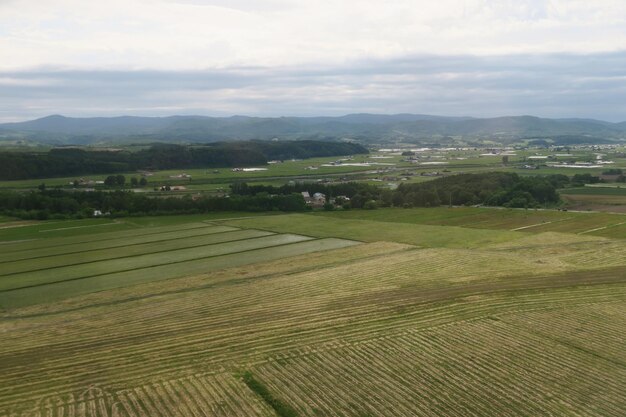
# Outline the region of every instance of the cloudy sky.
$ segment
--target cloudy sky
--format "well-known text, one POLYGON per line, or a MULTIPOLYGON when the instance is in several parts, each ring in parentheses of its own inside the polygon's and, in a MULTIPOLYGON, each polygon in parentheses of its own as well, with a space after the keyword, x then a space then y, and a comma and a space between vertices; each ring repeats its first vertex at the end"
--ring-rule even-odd
POLYGON ((297 115, 339 115, 358 112, 491 116, 529 114, 547 117, 590 117, 613 121, 626 121, 626 0, 315 0, 107 0, 102 2, 78 0, 0 0, 0 121, 22 120, 53 114, 79 116, 202 114, 216 116, 239 114, 266 116, 297 115))

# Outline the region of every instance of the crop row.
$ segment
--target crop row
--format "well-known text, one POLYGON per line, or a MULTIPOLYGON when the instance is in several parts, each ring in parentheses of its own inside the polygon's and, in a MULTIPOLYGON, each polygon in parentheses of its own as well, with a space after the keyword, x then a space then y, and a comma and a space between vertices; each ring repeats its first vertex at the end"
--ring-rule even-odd
POLYGON ((62 282, 48 283, 44 280, 35 284, 46 284, 0 292, 0 306, 9 309, 45 302, 51 302, 78 295, 137 284, 209 272, 221 269, 318 251, 327 250, 354 245, 356 242, 337 239, 321 239, 317 240, 295 235, 278 235, 265 238, 249 239, 249 241, 226 243, 216 248, 206 247, 188 251, 182 256, 172 259, 173 251, 163 256, 157 254, 140 257, 137 263, 126 260, 115 261, 113 265, 109 264, 104 265, 109 271, 97 270, 103 275, 83 276, 90 271, 94 271, 91 264, 86 266, 68 267, 77 279, 71 279, 66 275, 60 276, 44 270, 40 277, 36 272, 36 278, 62 279, 62 282), (121 265, 128 269, 110 273, 110 269, 121 265), (152 259, 156 265, 149 265, 152 259))
POLYGON ((275 416, 270 407, 257 397, 239 380, 228 374, 218 374, 199 377, 192 377, 147 385, 131 390, 126 390, 118 394, 127 417, 161 417, 218 416, 231 417, 275 416))
MULTIPOLYGON (((132 236, 119 236, 100 240, 96 239, 88 242, 74 243, 67 243, 67 239, 55 239, 56 244, 54 246, 37 249, 22 249, 0 254, 0 261, 3 265, 15 261, 23 260, 44 259, 48 257, 56 257, 70 254, 81 258, 87 252, 98 250, 129 247, 136 245, 180 240, 197 236, 203 236, 212 234, 240 230, 235 228, 226 226, 209 226, 205 225, 179 230, 162 232, 153 230, 153 233, 145 234, 139 234, 132 236)), ((4 244, 2 248, 13 249, 13 244, 4 244)))
POLYGON ((122 257, 87 263, 14 274, 0 278, 0 291, 4 291, 64 281, 80 279, 94 276, 98 276, 137 269, 171 264, 256 249, 308 240, 309 238, 297 235, 267 235, 261 232, 260 237, 231 242, 226 242, 219 244, 208 244, 201 246, 172 250, 162 253, 150 253, 129 257, 122 257))
POLYGON ((231 266, 212 263, 231 255, 213 258, 211 263, 206 263, 195 272, 189 267, 193 262, 185 263, 183 272, 191 275, 168 281, 158 280, 144 283, 140 286, 133 286, 102 291, 56 302, 29 306, 11 310, 0 317, 11 318, 53 315, 80 310, 89 310, 92 315, 96 308, 108 309, 107 305, 115 304, 119 306, 138 299, 148 299, 170 294, 187 293, 210 287, 215 287, 229 283, 272 277, 284 274, 293 274, 324 269, 377 257, 381 255, 401 252, 415 248, 411 246, 385 242, 354 246, 353 242, 331 239, 319 239, 266 250, 247 251, 245 259, 240 256, 232 259, 231 266), (250 258, 255 262, 253 266, 242 264, 237 267, 237 262, 250 258), (226 269, 214 269, 218 267, 226 269))
MULTIPOLYGON (((598 228, 608 227, 607 231, 611 229, 613 225, 621 223, 625 220, 621 215, 605 213, 583 213, 536 210, 502 210, 485 208, 423 209, 385 209, 367 212, 363 211, 328 213, 320 213, 330 218, 357 219, 398 223, 452 226, 458 226, 467 228, 513 230, 520 228, 526 232, 535 233, 550 231, 556 231, 570 233, 579 233, 598 228)), ((626 238, 625 229, 621 227, 621 233, 616 230, 614 237, 626 238)))
MULTIPOLYGON (((105 310, 101 323, 115 325, 120 318, 124 317, 123 329, 133 333, 145 327, 155 328, 153 324, 147 326, 144 320, 180 321, 187 309, 202 308, 207 316, 220 317, 219 313, 236 307, 239 311, 249 307, 257 309, 282 303, 286 305, 277 310, 281 312, 290 305, 300 308, 297 302, 301 300, 313 307, 313 300, 319 299, 323 302, 334 299, 342 300, 351 308, 374 301, 401 303, 431 300, 439 295, 445 296, 451 291, 450 284, 474 281, 490 281, 498 277, 515 276, 536 265, 532 263, 511 262, 506 253, 477 253, 473 251, 447 250, 413 250, 389 254, 385 259, 389 266, 383 270, 380 266, 381 258, 366 259, 320 268, 312 268, 294 275, 289 269, 283 270, 287 275, 281 276, 280 271, 272 268, 258 272, 271 275, 259 284, 252 282, 245 286, 202 289, 182 295, 177 294, 159 299, 158 306, 166 310, 174 310, 177 314, 163 317, 155 316, 157 309, 145 304, 118 306, 116 313, 105 310), (477 275, 485 267, 489 268, 488 276, 481 277, 477 275), (137 309, 153 310, 152 315, 147 315, 137 309), (135 314, 126 314, 123 308, 131 308, 135 314), (393 291, 398 286, 403 287, 402 291, 393 291), (210 299, 212 303, 202 303, 210 299)), ((90 335, 80 324, 82 316, 78 313, 68 326, 76 327, 76 336, 84 341, 90 335)), ((47 343, 46 328, 38 331, 38 340, 42 343, 47 343)), ((300 243, 320 249, 324 240, 300 243)), ((334 245, 327 248, 337 248, 344 241, 330 241, 334 245)), ((358 253, 368 251, 359 247, 350 251, 358 253)), ((54 339, 58 336, 51 326, 50 337, 54 339)), ((67 339, 73 335, 67 329, 63 332, 67 339)), ((294 247, 289 245, 274 249, 286 250, 294 247)), ((530 277, 526 276, 520 285, 526 285, 530 277)), ((95 336, 100 338, 99 329, 93 329, 95 336)), ((194 311, 191 316, 197 317, 200 312, 194 311)), ((227 272, 223 275, 228 279, 231 275, 227 272)), ((298 263, 289 266, 298 269, 298 263)), ((243 272, 237 270, 236 275, 241 276, 243 272)), ((248 252, 246 258, 251 254, 256 252, 248 252)), ((540 275, 537 280, 544 281, 540 275)), ((508 280, 511 285, 516 281, 508 280)), ((248 277, 256 276, 249 273, 248 277)))
MULTIPOLYGON (((265 285, 263 289, 252 288, 251 294, 234 287, 233 297, 239 297, 234 301, 225 295, 229 290, 223 289, 215 295, 220 298, 210 306, 218 311, 237 305, 240 309, 248 303, 256 306, 265 304, 254 299, 254 294, 264 295, 265 300, 285 301, 289 304, 296 301, 291 299, 285 300, 285 295, 297 290, 302 294, 299 298, 309 300, 315 297, 327 298, 326 294, 333 293, 339 296, 352 295, 353 304, 360 300, 354 296, 359 294, 361 287, 366 295, 370 292, 366 288, 373 285, 414 284, 421 291, 430 286, 441 285, 441 280, 449 271, 437 262, 430 264, 425 261, 439 259, 440 263, 445 264, 451 269, 470 266, 472 262, 468 259, 469 253, 464 257, 457 251, 450 252, 449 256, 427 256, 435 254, 420 250, 419 253, 412 252, 394 256, 387 259, 393 262, 393 267, 384 272, 377 268, 378 260, 368 261, 354 265, 340 266, 330 271, 314 271, 284 278, 277 277, 268 282, 281 289, 282 294, 267 294, 273 285, 265 285), (358 280, 350 279, 356 272, 361 272, 358 280), (336 280, 329 280, 328 277, 336 277, 336 280)), ((185 305, 193 306, 212 295, 202 291, 195 294, 186 294, 185 305)), ((124 328, 132 329, 133 315, 122 314, 126 317, 124 328)), ((186 310, 175 307, 180 297, 173 297, 171 309, 175 309, 180 314, 186 310)), ((408 298, 416 299, 416 295, 406 290, 408 298)), ((114 321, 119 318, 114 315, 107 314, 107 318, 114 321)), ((471 278, 475 272, 468 267, 466 272, 471 278)), ((453 281, 466 281, 462 274, 453 281)), ((79 330, 83 341, 85 336, 84 328, 79 330)), ((479 267, 484 261, 474 258, 479 267)), ((39 333, 40 340, 45 341, 44 333, 39 333)), ((390 295, 402 295, 402 291, 398 294, 386 292, 390 295)), ((138 327, 145 327, 144 323, 140 321, 138 327)), ((488 277, 498 276, 495 271, 488 277)), ((369 302, 366 297, 360 302, 369 302)), ((146 316, 138 315, 142 320, 146 316)), ((206 314, 214 315, 213 311, 206 314)), ((398 302, 404 302, 401 297, 398 302)))
POLYGON ((584 306, 577 310, 577 314, 573 314, 567 309, 557 309, 545 311, 537 311, 522 313, 501 318, 507 323, 519 327, 584 351, 592 351, 597 355, 615 363, 617 366, 626 367, 626 352, 624 348, 624 330, 626 326, 626 320, 623 303, 604 303, 584 306))
POLYGON ((39 400, 33 405, 7 411, 0 410, 0 417, 126 417, 127 415, 120 405, 115 396, 95 386, 91 386, 77 395, 71 394, 59 396, 55 395, 50 395, 39 400))
POLYGON ((174 225, 139 228, 135 228, 128 230, 105 232, 79 234, 59 237, 47 237, 44 231, 40 231, 39 239, 26 241, 10 242, 2 244, 7 247, 6 251, 11 252, 27 250, 38 250, 63 245, 68 245, 82 243, 88 243, 96 241, 100 241, 115 240, 131 238, 138 236, 157 234, 212 226, 210 224, 199 222, 197 223, 189 223, 174 225))
MULTIPOLYGON (((53 385, 69 387, 86 379, 102 383, 112 382, 108 379, 115 375, 115 382, 137 382, 158 375, 191 372, 199 366, 211 366, 240 360, 246 357, 278 353, 299 346, 333 342, 340 334, 341 340, 364 340, 408 328, 427 328, 457 321, 487 316, 504 311, 544 308, 558 302, 567 305, 618 299, 624 295, 614 289, 596 288, 574 291, 553 291, 540 296, 482 298, 443 305, 424 305, 427 299, 412 300, 410 296, 386 298, 384 294, 355 299, 341 290, 345 277, 334 275, 332 270, 317 273, 328 278, 325 286, 310 273, 282 277, 279 282, 266 281, 240 286, 229 286, 208 292, 200 291, 181 296, 167 298, 156 304, 128 306, 106 315, 80 318, 63 325, 64 343, 55 345, 53 335, 36 341, 28 338, 11 341, 4 357, 11 357, 13 366, 3 369, 3 375, 15 395, 25 391, 34 393, 53 385), (98 330, 89 331, 89 326, 96 319, 99 324, 98 330), (27 344, 42 343, 43 351, 27 344), (32 367, 36 364, 40 374, 32 375, 32 367), (298 297, 294 289, 300 286, 302 295, 298 297), (102 334, 102 329, 107 329, 105 338, 102 334)), ((0 391, 0 397, 11 394, 0 391)))
MULTIPOLYGON (((80 253, 62 254, 56 256, 5 262, 2 266, 1 276, 26 273, 35 271, 48 270, 70 266, 89 264, 99 261, 116 260, 157 253, 162 253, 179 250, 195 248, 210 245, 215 245, 227 242, 239 241, 271 235, 273 233, 255 230, 238 230, 240 231, 206 234, 178 239, 131 245, 120 247, 86 251, 80 253)), ((102 269, 98 264, 93 264, 98 272, 102 269)))
POLYGON ((585 415, 620 416, 626 404, 622 388, 626 380, 626 371, 592 356, 493 320, 485 319, 479 321, 426 330, 359 343, 337 349, 286 359, 274 360, 256 367, 254 371, 276 395, 296 409, 301 416, 331 415, 336 416, 376 415, 381 416, 411 416, 418 415, 479 416, 490 415, 513 416, 560 415, 585 415), (591 391, 597 392, 592 398, 586 394, 591 391))

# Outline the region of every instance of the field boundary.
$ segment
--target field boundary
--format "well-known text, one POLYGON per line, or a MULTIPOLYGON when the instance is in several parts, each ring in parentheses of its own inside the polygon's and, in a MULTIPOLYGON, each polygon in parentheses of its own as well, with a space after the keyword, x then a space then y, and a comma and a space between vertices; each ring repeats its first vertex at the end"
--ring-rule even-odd
MULTIPOLYGON (((192 249, 207 246, 211 246, 247 240, 251 240, 279 234, 274 232, 260 231, 267 234, 258 236, 244 237, 226 241, 195 245, 172 249, 160 250, 132 255, 126 255, 116 256, 112 258, 106 258, 89 261, 71 263, 55 266, 46 267, 15 273, 11 273, 5 274, 0 271, 0 277, 23 273, 62 268, 70 266, 85 265, 92 263, 115 259, 126 259, 153 254, 170 252, 173 250, 179 250, 192 249)), ((59 254, 42 256, 43 257, 27 258, 20 259, 17 261, 40 259, 82 253, 94 252, 102 250, 112 249, 127 248, 133 246, 155 243, 159 243, 184 239, 189 239, 189 237, 182 237, 178 238, 165 240, 111 247, 59 254)), ((225 231, 211 234, 194 236, 192 237, 197 237, 221 235, 228 233, 233 233, 243 231, 256 230, 254 229, 241 229, 237 230, 225 231)), ((1 263, 17 262, 15 261, 2 261, 1 263)))
POLYGON ((531 228, 549 224, 557 223, 569 220, 574 219, 574 217, 567 217, 567 218, 555 220, 539 223, 534 224, 520 227, 512 229, 509 230, 511 231, 518 231, 531 228))
MULTIPOLYGON (((54 244, 54 242, 50 243, 50 241, 54 239, 66 239, 62 237, 57 237, 50 239, 46 239, 42 240, 38 239, 27 239, 19 241, 2 241, 3 244, 13 244, 22 242, 34 241, 48 243, 51 245, 35 248, 38 249, 45 249, 53 247, 58 247, 84 243, 99 242, 103 242, 111 240, 118 240, 122 237, 117 236, 103 239, 90 240, 90 239, 81 240, 73 242, 61 244, 54 244)), ((147 236, 176 231, 176 229, 172 230, 164 231, 158 231, 147 233, 140 233, 134 236, 147 236)), ((189 227, 181 230, 194 230, 208 227, 211 226, 203 223, 196 223, 198 227, 189 227)), ((124 233, 135 232, 142 229, 141 228, 136 229, 124 230, 116 232, 109 232, 112 233, 124 233)), ((16 249, 4 253, 12 253, 22 251, 26 249, 16 249)), ((143 229, 148 230, 152 228, 145 227, 143 229)))
MULTIPOLYGON (((0 294, 5 293, 9 293, 13 291, 52 285, 60 283, 68 282, 109 275, 109 274, 136 271, 166 265, 170 265, 205 259, 208 259, 226 255, 240 254, 260 249, 273 248, 291 245, 291 244, 315 240, 322 240, 320 239, 310 239, 299 241, 280 244, 234 252, 231 252, 223 254, 206 256, 188 259, 180 261, 168 262, 165 264, 156 264, 144 267, 136 268, 132 268, 99 274, 97 274, 72 278, 34 285, 12 288, 13 289, 0 290, 0 294)), ((242 240, 255 240, 256 238, 244 239, 242 240)), ((274 236, 279 236, 283 234, 274 234, 274 236)), ((262 236, 257 239, 259 239, 268 236, 262 236)), ((213 245, 204 245, 208 247, 213 245)), ((144 255, 135 255, 139 257, 144 255)))
MULTIPOLYGON (((70 312, 78 311, 112 305, 117 305, 162 296, 187 293, 191 293, 200 290, 223 287, 233 285, 239 285, 243 283, 260 280, 266 280, 277 276, 274 272, 252 277, 241 278, 237 278, 230 280, 211 283, 173 290, 157 292, 140 296, 130 297, 123 299, 109 302, 105 302, 50 312, 32 314, 14 315, 0 315, 0 320, 5 319, 16 319, 42 317, 70 312)), ((369 256, 354 259, 347 262, 339 261, 325 264, 323 268, 330 268, 341 265, 345 265, 356 264, 363 261, 379 258, 407 251, 419 250, 421 248, 409 248, 411 247, 369 256)), ((288 276, 320 269, 316 265, 303 268, 278 274, 278 276, 288 276)), ((174 278, 169 280, 183 280, 199 276, 197 275, 174 278)), ((336 249, 325 249, 317 252, 325 252, 336 249)), ((230 269, 225 268, 220 271, 230 269)), ((319 240, 326 239, 321 237, 319 240)), ((303 242, 311 242, 309 240, 303 242)))
POLYGON ((590 233, 601 230, 609 229, 610 228, 615 227, 626 224, 626 222, 622 222, 620 223, 614 224, 601 227, 588 230, 577 233, 578 235, 590 233))

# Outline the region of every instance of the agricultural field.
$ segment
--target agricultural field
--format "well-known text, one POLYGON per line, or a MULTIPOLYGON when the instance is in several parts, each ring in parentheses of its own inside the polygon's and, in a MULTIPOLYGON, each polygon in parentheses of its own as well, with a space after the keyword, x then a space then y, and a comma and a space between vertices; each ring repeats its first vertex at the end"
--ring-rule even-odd
POLYGON ((288 215, 256 215, 191 216, 92 221, 36 223, 0 230, 3 251, 0 255, 0 417, 89 416, 110 417, 179 416, 535 416, 539 415, 622 416, 626 405, 626 357, 623 347, 626 340, 626 246, 623 240, 583 231, 616 223, 616 215, 572 212, 443 208, 355 211, 288 215), (571 223, 571 231, 551 230, 550 225, 571 223))
POLYGON ((626 184, 617 185, 611 184, 613 186, 591 187, 577 188, 562 190, 560 194, 569 207, 576 210, 587 210, 611 212, 622 213, 626 213, 626 184))
MULTIPOLYGON (((265 181, 273 179, 281 179, 283 184, 289 178, 331 177, 354 173, 364 172, 386 167, 391 168, 398 166, 407 166, 411 164, 401 162, 401 158, 397 156, 383 162, 375 159, 370 159, 368 155, 355 155, 351 161, 341 157, 312 158, 303 160, 288 160, 280 163, 257 167, 248 167, 249 171, 235 171, 231 168, 191 169, 166 170, 151 172, 147 178, 149 185, 147 189, 159 185, 180 185, 195 190, 214 190, 218 188, 225 188, 234 181, 265 181), (345 165, 330 165, 342 159, 345 165), (359 166, 368 163, 373 164, 359 166)), ((71 184, 77 177, 73 177, 38 179, 5 181, 0 181, 0 189, 34 189, 43 182, 48 186, 63 186, 71 188, 71 184)), ((104 181, 108 174, 79 176, 87 180, 104 181)), ((134 176, 139 177, 141 173, 135 172, 121 173, 126 176, 127 180, 134 176)))
MULTIPOLYGON (((315 213, 315 216, 326 217, 339 220, 384 222, 401 223, 415 225, 429 225, 462 227, 463 232, 455 235, 463 240, 467 240, 466 234, 477 235, 485 230, 520 231, 529 233, 558 232, 580 234, 618 238, 626 238, 626 215, 619 213, 609 213, 521 209, 453 207, 433 209, 427 208, 413 208, 409 209, 395 208, 389 208, 374 210, 363 210, 324 212, 315 213), (481 230, 472 232, 466 229, 477 229, 481 230)), ((429 239, 438 239, 442 236, 434 236, 427 235, 429 239)), ((259 219, 263 222, 272 222, 272 219, 259 219)), ((316 220, 308 220, 314 228, 316 220)), ((444 228, 443 233, 452 229, 444 228)))
MULTIPOLYGON (((493 153, 491 148, 418 148, 411 162, 401 151, 413 149, 408 143, 400 149, 380 149, 373 147, 368 154, 345 157, 328 157, 297 160, 287 160, 262 166, 246 167, 246 171, 231 168, 177 169, 148 172, 131 172, 117 173, 125 176, 128 184, 132 176, 138 178, 145 174, 148 185, 134 191, 160 195, 164 193, 153 189, 166 185, 176 187, 176 191, 165 193, 179 195, 205 193, 211 194, 228 192, 230 183, 242 181, 259 184, 282 185, 289 181, 330 181, 346 178, 356 181, 364 181, 372 184, 397 186, 402 180, 411 183, 433 180, 432 173, 444 174, 489 172, 493 171, 514 172, 520 175, 539 175, 562 174, 570 176, 583 173, 598 175, 606 168, 577 169, 564 166, 550 166, 546 165, 572 160, 583 161, 593 161, 597 155, 589 149, 572 150, 571 157, 554 156, 559 153, 548 149, 523 149, 509 150, 505 153, 493 153), (523 168, 529 163, 536 165, 541 169, 531 170, 523 168), (551 160, 529 159, 551 155, 551 160), (386 177, 399 177, 389 181, 382 181, 386 177), (503 156, 507 156, 507 162, 503 163, 503 156)), ((69 177, 0 181, 0 190, 34 190, 44 182, 47 187, 60 187, 73 190, 73 181, 79 179, 102 183, 109 174, 104 173, 97 175, 80 175, 69 177)), ((626 159, 617 157, 616 153, 608 152, 603 155, 615 161, 608 168, 626 168, 626 159)), ((102 186, 91 185, 82 189, 102 186)))

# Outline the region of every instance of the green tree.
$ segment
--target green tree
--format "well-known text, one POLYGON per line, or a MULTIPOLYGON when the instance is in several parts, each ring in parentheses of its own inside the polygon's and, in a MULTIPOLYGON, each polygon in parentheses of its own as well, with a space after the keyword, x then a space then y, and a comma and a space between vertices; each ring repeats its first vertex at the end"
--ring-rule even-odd
POLYGON ((374 200, 369 200, 368 202, 367 200, 363 206, 364 209, 370 210, 377 209, 378 207, 378 205, 376 201, 374 200))
POLYGON ((105 186, 110 187, 117 185, 117 177, 113 175, 110 175, 106 177, 104 182, 105 186))

